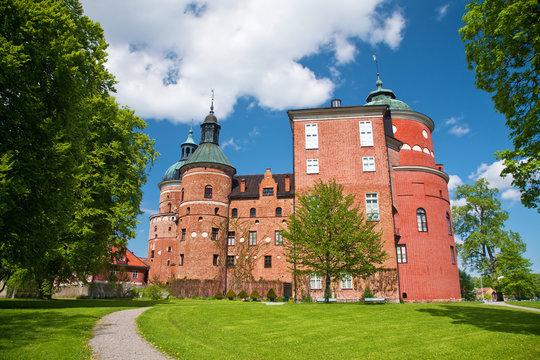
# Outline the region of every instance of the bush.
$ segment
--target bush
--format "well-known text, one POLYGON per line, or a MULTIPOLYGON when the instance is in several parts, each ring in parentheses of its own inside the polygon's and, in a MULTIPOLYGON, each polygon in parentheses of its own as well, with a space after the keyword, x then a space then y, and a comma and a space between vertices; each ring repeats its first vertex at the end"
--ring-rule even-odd
POLYGON ((363 299, 369 298, 373 297, 373 295, 370 289, 369 284, 364 291, 364 292, 362 296, 363 299))
POLYGON ((273 302, 277 297, 277 295, 274 289, 272 288, 270 288, 266 296, 269 300, 273 302))
POLYGON ((261 298, 260 294, 256 291, 258 290, 253 290, 250 296, 252 300, 252 301, 256 301, 260 299, 261 298))
POLYGON ((238 295, 238 297, 242 299, 242 300, 249 299, 249 296, 246 291, 242 290, 238 295))
POLYGON ((237 296, 235 292, 231 289, 226 293, 225 297, 226 296, 229 300, 233 300, 237 296))
POLYGON ((162 298, 162 287, 159 285, 155 284, 145 287, 142 291, 142 297, 144 298, 148 298, 152 300, 158 300, 162 298))
POLYGON ((215 299, 220 300, 224 299, 224 295, 220 292, 217 292, 214 296, 215 299))

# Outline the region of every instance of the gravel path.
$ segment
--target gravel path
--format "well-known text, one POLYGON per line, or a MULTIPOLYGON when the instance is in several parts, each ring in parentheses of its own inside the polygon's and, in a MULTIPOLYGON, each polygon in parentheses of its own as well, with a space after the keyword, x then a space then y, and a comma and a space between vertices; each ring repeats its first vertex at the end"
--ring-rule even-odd
POLYGON ((528 307, 519 306, 515 305, 508 304, 503 302, 486 302, 485 305, 490 305, 503 306, 520 309, 523 310, 527 310, 531 311, 540 312, 540 309, 528 307))
POLYGON ((170 360, 171 358, 158 351, 139 334, 135 320, 138 315, 151 307, 145 307, 114 312, 103 317, 99 321, 94 329, 94 337, 88 342, 93 350, 93 358, 103 360, 136 359, 159 360, 170 360))

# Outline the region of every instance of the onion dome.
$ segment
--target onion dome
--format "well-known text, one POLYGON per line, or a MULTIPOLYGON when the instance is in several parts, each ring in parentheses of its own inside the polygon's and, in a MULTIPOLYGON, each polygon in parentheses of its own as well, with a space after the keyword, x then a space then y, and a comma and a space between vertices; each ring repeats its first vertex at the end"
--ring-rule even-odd
POLYGON ((162 177, 162 181, 177 181, 181 180, 180 168, 182 167, 195 151, 198 146, 195 142, 193 138, 193 130, 191 126, 187 139, 181 145, 181 159, 177 162, 170 166, 162 177))
POLYGON ((368 96, 366 100, 367 101, 366 106, 381 105, 388 105, 390 110, 405 110, 412 111, 412 109, 405 103, 403 101, 397 100, 395 95, 392 90, 382 88, 383 83, 380 79, 378 73, 377 76, 378 78, 376 82, 377 90, 371 92, 368 96))

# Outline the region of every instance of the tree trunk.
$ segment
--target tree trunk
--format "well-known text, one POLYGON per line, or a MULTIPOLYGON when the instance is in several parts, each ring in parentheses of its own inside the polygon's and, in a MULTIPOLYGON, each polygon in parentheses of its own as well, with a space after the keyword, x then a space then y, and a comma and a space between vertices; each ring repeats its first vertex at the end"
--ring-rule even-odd
POLYGON ((329 303, 329 299, 331 294, 330 285, 331 284, 330 277, 328 274, 326 274, 325 279, 325 293, 324 295, 325 299, 325 303, 329 303))

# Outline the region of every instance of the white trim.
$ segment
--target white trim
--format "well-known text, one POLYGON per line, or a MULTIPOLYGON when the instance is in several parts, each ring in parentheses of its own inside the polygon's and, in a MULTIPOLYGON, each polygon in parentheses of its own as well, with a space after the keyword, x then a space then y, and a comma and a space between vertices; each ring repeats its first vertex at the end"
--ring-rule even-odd
POLYGON ((231 177, 227 175, 221 173, 205 171, 197 171, 192 173, 184 174, 182 177, 183 179, 189 176, 194 175, 202 174, 211 175, 216 175, 225 177, 229 179, 231 179, 231 177))
POLYGON ((405 165, 403 166, 392 166, 392 169, 398 171, 417 171, 429 173, 439 176, 444 179, 448 184, 449 180, 449 175, 448 175, 442 171, 432 168, 423 166, 405 165))
POLYGON ((223 202, 213 201, 187 201, 180 204, 180 207, 182 207, 186 205, 197 204, 209 204, 218 205, 227 206, 227 204, 223 202))
POLYGON ((182 189, 177 189, 179 190, 165 190, 160 193, 162 194, 177 192, 181 192, 182 189))

